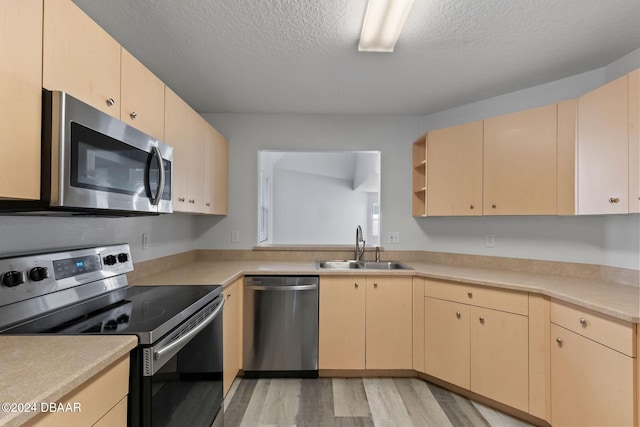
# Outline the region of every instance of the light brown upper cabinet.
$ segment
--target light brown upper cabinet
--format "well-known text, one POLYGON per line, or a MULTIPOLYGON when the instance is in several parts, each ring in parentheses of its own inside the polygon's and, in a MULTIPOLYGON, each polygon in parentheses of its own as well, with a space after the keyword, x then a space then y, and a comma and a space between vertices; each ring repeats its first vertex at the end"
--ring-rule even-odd
POLYGON ((226 215, 228 210, 228 141, 214 128, 209 125, 205 121, 205 156, 207 160, 205 171, 205 212, 218 215, 226 215))
POLYGON ((120 98, 121 48, 119 44, 70 0, 44 0, 44 11, 43 58, 42 88, 64 91, 106 113, 120 119, 120 98))
POLYGON ((483 121, 479 121, 428 132, 426 149, 428 162, 427 171, 427 216, 461 216, 482 215, 483 149, 483 121))
POLYGON ((166 86, 165 93, 165 142, 174 147, 174 152, 172 186, 172 198, 174 211, 200 213, 204 213, 204 178, 205 160, 204 151, 205 127, 204 120, 187 104, 170 89, 166 86))
POLYGON ((41 90, 42 55, 42 0, 3 0, 0 4, 0 50, 2 57, 0 64, 0 91, 3 101, 0 105, 0 115, 2 122, 0 129, 0 158, 4 159, 0 171, 0 198, 17 199, 38 199, 40 195, 40 139, 42 95, 41 90))
POLYGON ((491 118, 484 121, 484 154, 483 211, 484 215, 556 215, 556 192, 557 104, 546 106, 491 118))
POLYGON ((558 104, 558 214, 564 215, 607 214, 628 213, 637 207, 638 196, 631 193, 638 193, 638 160, 637 145, 632 138, 637 125, 638 113, 635 118, 630 113, 635 108, 631 89, 634 85, 632 75, 625 76, 576 99, 564 101, 558 104))
POLYGON ((123 48, 121 52, 121 113, 122 121, 164 142, 164 83, 127 51, 123 48))
POLYGON ((629 213, 640 213, 640 69, 633 71, 628 77, 629 93, 629 213))
POLYGON ((412 190, 413 194, 412 199, 412 210, 413 216, 419 217, 423 217, 427 215, 427 184, 426 180, 427 176, 426 172, 427 162, 426 154, 427 134, 426 134, 413 143, 412 160, 412 190))
POLYGON ((625 76, 578 98, 577 129, 577 150, 578 180, 577 185, 578 201, 577 214, 588 214, 628 213, 629 159, 629 145, 628 134, 629 130, 628 77, 625 76))

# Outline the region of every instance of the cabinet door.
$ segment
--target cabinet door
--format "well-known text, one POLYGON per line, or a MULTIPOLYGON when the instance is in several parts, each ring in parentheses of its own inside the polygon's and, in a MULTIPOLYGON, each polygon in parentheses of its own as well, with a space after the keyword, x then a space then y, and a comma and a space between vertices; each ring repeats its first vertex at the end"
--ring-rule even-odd
POLYGON ((8 0, 0 2, 0 50, 2 57, 0 64, 0 91, 3 101, 0 105, 0 115, 2 122, 0 129, 0 157, 3 161, 0 170, 0 198, 23 199, 40 199, 40 172, 41 108, 42 104, 41 83, 42 61, 42 0, 8 0))
POLYGON ((164 83, 128 52, 123 47, 121 61, 121 113, 122 121, 164 142, 164 83))
POLYGON ((425 373, 469 390, 470 382, 470 331, 469 327, 470 313, 469 306, 444 300, 426 297, 425 302, 425 373))
POLYGON ((551 105, 488 119, 484 121, 484 152, 483 215, 556 215, 556 183, 557 173, 556 169, 557 129, 557 105, 551 105))
POLYGON ((588 214, 628 213, 628 161, 629 157, 628 128, 628 78, 625 76, 578 98, 578 124, 577 128, 578 148, 578 214, 588 214))
POLYGON ((365 278, 356 276, 342 277, 328 277, 324 276, 320 278, 319 299, 319 369, 365 369, 365 311, 366 297, 365 278))
POLYGON ((551 423, 555 426, 631 426, 634 422, 634 372, 633 367, 634 359, 556 325, 551 324, 551 423))
POLYGON ((225 306, 223 310, 223 373, 223 378, 224 394, 226 395, 234 380, 240 368, 241 353, 240 352, 240 344, 242 341, 241 309, 242 305, 241 301, 242 279, 240 279, 224 290, 225 306))
POLYGON ((172 188, 173 211, 184 212, 204 212, 204 172, 205 158, 204 154, 205 126, 204 119, 200 116, 185 102, 167 87, 165 91, 165 141, 174 147, 174 154, 172 188))
POLYGON ((412 369, 413 363, 412 340, 412 298, 413 292, 412 281, 410 277, 367 277, 366 302, 366 369, 412 369))
POLYGON ((640 68, 629 74, 629 213, 640 213, 640 68))
POLYGON ((476 215, 482 215, 482 187, 483 177, 482 173, 483 145, 483 122, 480 121, 429 132, 427 139, 427 157, 428 161, 427 170, 427 216, 476 215))
POLYGON ((102 111, 120 119, 120 96, 121 46, 70 0, 45 0, 44 7, 43 61, 42 87, 51 90, 62 90, 102 111))
POLYGON ((206 123, 205 132, 205 157, 207 161, 205 165, 205 212, 218 215, 226 215, 228 208, 228 141, 215 129, 206 123))
POLYGON ((471 371, 470 390, 528 413, 528 317, 479 307, 471 307, 470 311, 471 337, 471 371))

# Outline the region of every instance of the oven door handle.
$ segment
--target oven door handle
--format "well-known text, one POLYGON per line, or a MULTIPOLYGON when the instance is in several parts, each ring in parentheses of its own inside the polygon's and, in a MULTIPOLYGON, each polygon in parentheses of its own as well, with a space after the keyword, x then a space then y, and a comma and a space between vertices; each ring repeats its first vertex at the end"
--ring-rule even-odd
POLYGON ((159 172, 159 181, 156 193, 156 197, 152 198, 151 204, 154 206, 158 205, 161 200, 164 191, 165 181, 165 177, 164 162, 159 149, 157 145, 152 147, 153 155, 157 159, 159 172))
POLYGON ((203 329, 209 325, 221 311, 225 302, 222 298, 220 305, 200 323, 188 332, 169 344, 165 346, 154 352, 154 360, 160 359, 165 353, 169 352, 173 349, 189 341, 192 337, 196 335, 203 329))

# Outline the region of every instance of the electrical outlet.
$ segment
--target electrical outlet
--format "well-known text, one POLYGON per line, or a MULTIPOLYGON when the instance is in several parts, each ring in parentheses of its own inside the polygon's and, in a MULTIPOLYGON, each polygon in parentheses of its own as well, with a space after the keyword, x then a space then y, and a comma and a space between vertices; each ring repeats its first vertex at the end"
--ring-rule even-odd
POLYGON ((485 246, 488 247, 494 247, 495 245, 495 235, 491 234, 487 234, 485 237, 485 246))
POLYGON ((235 230, 231 232, 231 242, 234 243, 239 243, 240 241, 240 234, 238 230, 235 230))
POLYGON ((148 250, 150 246, 149 243, 149 233, 143 233, 142 236, 142 249, 144 250, 148 250))
POLYGON ((399 243, 399 232, 389 232, 388 235, 388 242, 391 243, 399 243))

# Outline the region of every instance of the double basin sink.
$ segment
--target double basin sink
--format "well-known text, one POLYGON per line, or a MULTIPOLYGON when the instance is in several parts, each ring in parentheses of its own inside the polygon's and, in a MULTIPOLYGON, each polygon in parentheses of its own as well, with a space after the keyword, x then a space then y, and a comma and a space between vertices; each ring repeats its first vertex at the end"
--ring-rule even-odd
POLYGON ((412 270, 412 268, 402 263, 395 261, 368 261, 346 260, 334 260, 330 261, 320 261, 316 263, 318 269, 360 269, 383 270, 412 270))

